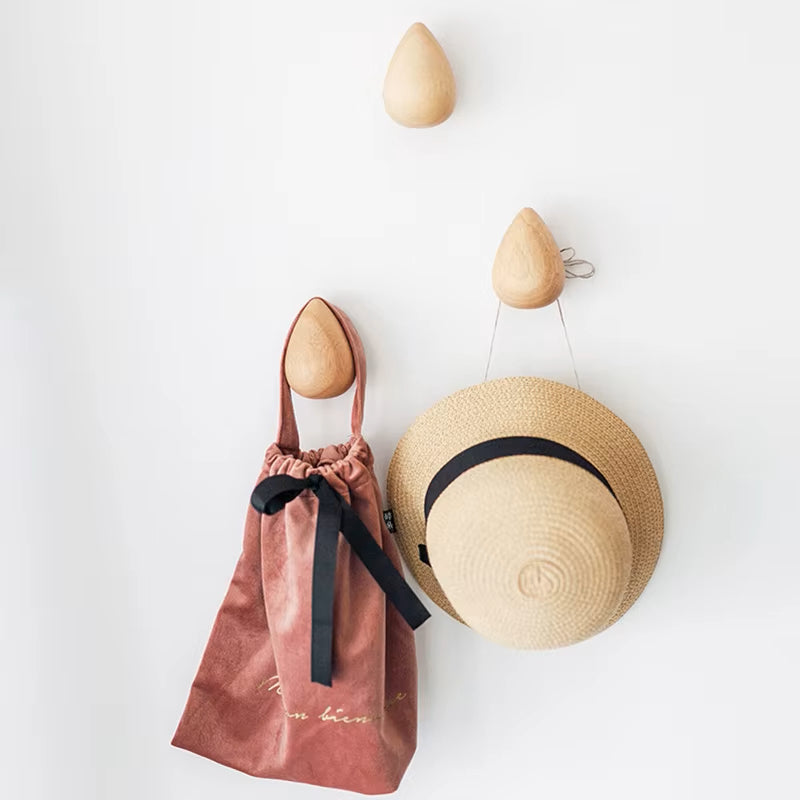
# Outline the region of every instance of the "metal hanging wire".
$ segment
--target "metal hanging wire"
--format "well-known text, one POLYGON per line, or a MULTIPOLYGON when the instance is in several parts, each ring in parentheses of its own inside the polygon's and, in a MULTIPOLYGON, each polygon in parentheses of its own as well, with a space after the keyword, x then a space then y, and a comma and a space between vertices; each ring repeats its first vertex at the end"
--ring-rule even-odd
MULTIPOLYGON (((590 279, 596 274, 596 268, 592 262, 582 258, 578 258, 574 247, 567 247, 560 250, 561 255, 564 266, 566 279, 590 279)), ((568 333, 563 306, 559 297, 556 302, 562 328, 567 346, 577 388, 581 389, 574 353, 568 333)), ((484 383, 488 379, 499 321, 502 302, 498 300, 491 337, 487 360, 483 378, 484 383)))

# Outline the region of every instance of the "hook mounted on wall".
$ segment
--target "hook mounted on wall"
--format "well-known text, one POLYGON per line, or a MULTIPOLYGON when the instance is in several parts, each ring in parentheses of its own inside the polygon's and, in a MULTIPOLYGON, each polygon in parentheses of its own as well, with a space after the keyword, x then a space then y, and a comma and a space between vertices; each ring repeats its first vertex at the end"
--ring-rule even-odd
POLYGON ((327 304, 318 298, 314 298, 305 307, 296 322, 286 349, 285 370, 287 380, 292 390, 309 399, 326 399, 338 396, 347 391, 355 379, 355 372, 353 355, 344 330, 327 304))
POLYGON ((518 213, 504 235, 496 254, 492 270, 492 282, 498 301, 491 341, 483 381, 488 379, 501 305, 505 304, 520 309, 542 308, 554 302, 557 304, 559 315, 571 361, 577 388, 581 388, 573 351, 568 333, 560 296, 567 278, 589 279, 595 275, 595 268, 593 262, 577 257, 574 247, 559 248, 552 234, 540 216, 533 209, 525 207, 518 213))
POLYGON ((406 127, 417 128, 431 127, 440 124, 451 116, 456 100, 456 87, 453 72, 444 50, 428 28, 419 21, 410 27, 398 45, 389 65, 384 82, 383 94, 385 110, 394 121, 406 127))
POLYGON ((492 281, 494 290, 501 302, 513 307, 526 309, 543 307, 557 301, 563 289, 566 278, 591 278, 595 272, 594 265, 590 262, 576 257, 575 249, 571 247, 559 249, 552 234, 540 216, 533 209, 525 207, 518 213, 505 233, 496 253, 492 271, 492 281))

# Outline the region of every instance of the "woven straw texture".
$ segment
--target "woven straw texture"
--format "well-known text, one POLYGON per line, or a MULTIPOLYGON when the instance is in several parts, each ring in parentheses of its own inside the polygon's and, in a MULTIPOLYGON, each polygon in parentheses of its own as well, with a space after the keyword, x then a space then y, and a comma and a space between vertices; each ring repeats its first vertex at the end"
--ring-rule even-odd
POLYGON ((395 517, 397 542, 410 569, 422 589, 445 611, 492 639, 517 647, 552 647, 586 638, 618 620, 638 598, 655 568, 663 533, 663 506, 655 473, 644 449, 629 427, 598 401, 573 387, 540 378, 516 377, 481 383, 447 396, 417 418, 399 442, 388 470, 387 496, 395 517), (574 449, 590 461, 608 480, 619 502, 619 507, 599 481, 578 467, 543 456, 519 456, 493 460, 465 472, 444 491, 432 509, 427 538, 423 506, 427 486, 440 467, 462 450, 488 439, 517 435, 548 438, 574 449), (434 569, 418 559, 420 544, 426 544, 434 569))

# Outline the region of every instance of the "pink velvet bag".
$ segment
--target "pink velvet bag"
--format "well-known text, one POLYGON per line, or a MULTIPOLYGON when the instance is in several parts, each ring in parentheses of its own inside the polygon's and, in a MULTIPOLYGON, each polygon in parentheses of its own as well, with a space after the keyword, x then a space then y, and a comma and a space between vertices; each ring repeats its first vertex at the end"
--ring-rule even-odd
POLYGON ((356 381, 349 442, 313 451, 301 452, 290 390, 284 371, 286 345, 281 359, 278 440, 269 446, 246 519, 243 550, 214 625, 172 744, 255 776, 303 782, 373 794, 395 791, 416 748, 417 682, 414 630, 429 616, 403 578, 397 548, 383 520, 380 490, 373 471, 373 456, 361 433, 365 387, 365 356, 357 332, 343 312, 328 304, 344 329, 354 354, 356 381))

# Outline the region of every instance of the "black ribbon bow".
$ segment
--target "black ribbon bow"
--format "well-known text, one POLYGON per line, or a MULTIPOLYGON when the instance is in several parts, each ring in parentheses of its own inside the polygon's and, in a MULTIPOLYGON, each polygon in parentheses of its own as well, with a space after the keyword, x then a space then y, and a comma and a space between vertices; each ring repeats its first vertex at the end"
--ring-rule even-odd
POLYGON ((266 478, 257 485, 251 497, 251 504, 259 513, 271 515, 280 511, 308 488, 318 497, 319 503, 315 537, 312 594, 311 681, 328 686, 332 685, 333 614, 338 537, 340 531, 388 598, 412 629, 418 628, 430 615, 407 583, 347 501, 319 473, 300 479, 285 475, 277 475, 266 478))

